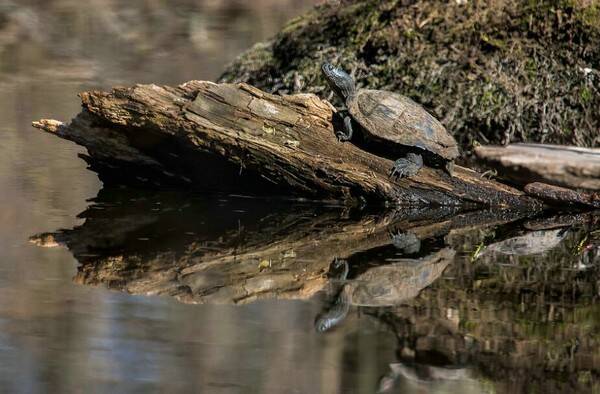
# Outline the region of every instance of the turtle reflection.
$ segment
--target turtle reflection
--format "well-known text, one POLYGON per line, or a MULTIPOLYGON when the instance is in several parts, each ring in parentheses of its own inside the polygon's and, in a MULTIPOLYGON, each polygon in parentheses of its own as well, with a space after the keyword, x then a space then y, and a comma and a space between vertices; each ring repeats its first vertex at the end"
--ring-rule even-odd
POLYGON ((598 231, 591 232, 586 238, 581 241, 579 246, 581 257, 578 263, 578 268, 582 269, 586 269, 595 264, 600 263, 600 230, 596 230, 598 231))
POLYGON ((410 254, 419 253, 421 246, 421 242, 419 238, 412 232, 403 232, 397 231, 391 233, 392 244, 398 249, 402 251, 406 254, 410 254))
POLYGON ((345 319, 352 305, 374 307, 393 306, 417 296, 421 290, 433 283, 442 273, 455 256, 455 251, 450 248, 443 248, 422 258, 408 258, 390 259, 391 263, 370 268, 351 280, 346 281, 350 270, 347 260, 337 259, 332 263, 330 271, 336 272, 341 280, 345 282, 338 294, 333 306, 317 317, 315 323, 315 329, 319 332, 325 332, 338 325, 345 319))
POLYGON ((406 363, 399 362, 389 364, 389 372, 380 379, 377 393, 387 393, 394 389, 398 380, 403 379, 419 384, 427 383, 435 381, 462 381, 473 380, 472 371, 467 368, 455 366, 436 366, 427 364, 415 363, 406 363))
POLYGON ((570 227, 565 228, 531 231, 522 235, 510 238, 479 248, 474 255, 473 260, 485 255, 499 254, 518 256, 525 256, 542 254, 556 248, 565 239, 569 232, 570 227))

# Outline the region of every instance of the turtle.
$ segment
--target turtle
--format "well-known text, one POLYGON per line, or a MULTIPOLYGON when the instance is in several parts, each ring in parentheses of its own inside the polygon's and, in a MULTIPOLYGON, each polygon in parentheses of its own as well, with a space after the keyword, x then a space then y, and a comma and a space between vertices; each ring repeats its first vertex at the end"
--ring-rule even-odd
POLYGON ((326 62, 321 65, 322 73, 333 91, 345 104, 347 109, 343 117, 344 130, 335 132, 339 141, 350 141, 353 137, 355 128, 360 131, 365 140, 382 148, 380 150, 388 152, 397 159, 389 173, 392 178, 414 177, 425 164, 434 167, 443 167, 449 175, 453 176, 454 160, 460 155, 456 141, 443 125, 420 105, 409 98, 400 94, 384 90, 356 89, 354 79, 341 68, 326 62))
POLYGON ((437 381, 443 381, 447 382, 454 381, 459 381, 470 382, 474 380, 472 370, 462 366, 454 365, 438 366, 429 364, 413 362, 411 363, 397 362, 389 364, 389 371, 379 381, 377 393, 384 393, 391 392, 394 388, 398 389, 396 382, 400 377, 419 385, 426 384, 437 381))
POLYGON ((352 280, 346 281, 349 271, 349 266, 346 260, 336 258, 331 265, 331 271, 339 273, 339 280, 345 281, 332 306, 317 317, 314 325, 317 332, 326 332, 344 320, 348 313, 351 305, 374 307, 389 306, 395 305, 417 296, 422 289, 428 286, 438 278, 455 256, 455 251, 450 248, 443 248, 422 258, 411 259, 407 258, 395 259, 393 263, 374 267, 369 269, 352 280))

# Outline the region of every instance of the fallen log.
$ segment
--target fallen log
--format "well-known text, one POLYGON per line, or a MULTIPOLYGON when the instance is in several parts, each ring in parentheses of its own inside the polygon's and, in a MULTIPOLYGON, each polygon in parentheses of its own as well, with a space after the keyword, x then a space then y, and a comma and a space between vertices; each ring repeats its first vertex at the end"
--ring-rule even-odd
POLYGON ((600 193, 577 191, 565 188, 538 182, 534 182, 526 185, 524 189, 526 192, 541 199, 546 201, 551 204, 576 204, 593 207, 594 208, 600 208, 600 193))
POLYGON ((113 89, 111 93, 94 91, 81 93, 83 110, 69 125, 53 120, 42 120, 33 124, 37 128, 74 142, 87 148, 88 154, 81 156, 105 183, 140 184, 146 186, 172 186, 197 189, 260 194, 281 194, 320 200, 342 200, 348 202, 385 203, 395 205, 463 205, 529 207, 539 206, 539 202, 517 190, 497 182, 484 179, 474 171, 459 166, 452 178, 440 170, 425 168, 414 179, 392 180, 388 175, 394 158, 381 157, 351 143, 338 143, 333 130, 334 110, 329 103, 311 94, 280 96, 266 93, 246 84, 218 84, 202 81, 192 81, 176 87, 145 85, 113 89))
POLYGON ((480 146, 475 149, 475 153, 484 163, 497 169, 500 174, 519 184, 524 185, 535 182, 539 182, 577 189, 600 190, 600 149, 583 148, 567 146, 540 144, 513 144, 505 147, 499 146, 480 146))

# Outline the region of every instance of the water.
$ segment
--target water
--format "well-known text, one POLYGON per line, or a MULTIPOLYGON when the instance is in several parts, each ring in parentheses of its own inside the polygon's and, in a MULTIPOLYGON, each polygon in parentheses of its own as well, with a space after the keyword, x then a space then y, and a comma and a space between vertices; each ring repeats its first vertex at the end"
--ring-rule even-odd
POLYGON ((599 349, 598 269, 600 240, 598 217, 591 214, 538 219, 516 212, 483 212, 458 215, 448 208, 428 211, 403 210, 392 215, 265 199, 255 200, 233 196, 203 196, 104 188, 77 157, 80 147, 33 130, 29 122, 46 117, 69 121, 79 110, 77 91, 143 82, 175 84, 191 79, 212 79, 242 50, 275 33, 287 19, 307 8, 312 1, 178 1, 166 3, 145 1, 45 2, 32 0, 0 4, 0 198, 0 392, 208 392, 212 393, 539 392, 566 392, 598 389, 599 349), (314 327, 322 316, 329 320, 328 329, 321 332, 314 327))

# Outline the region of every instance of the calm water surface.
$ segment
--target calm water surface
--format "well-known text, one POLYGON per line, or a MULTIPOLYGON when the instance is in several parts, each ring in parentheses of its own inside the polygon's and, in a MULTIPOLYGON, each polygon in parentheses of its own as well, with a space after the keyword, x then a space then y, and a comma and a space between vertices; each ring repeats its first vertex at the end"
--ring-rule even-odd
POLYGON ((314 1, 283 0, 239 1, 0 1, 0 197, 4 203, 0 211, 0 392, 205 392, 209 393, 552 392, 599 389, 600 309, 597 304, 600 234, 597 215, 587 214, 540 219, 517 212, 485 212, 456 215, 452 210, 417 211, 377 214, 274 200, 253 200, 236 196, 194 196, 103 187, 77 156, 81 148, 31 129, 30 121, 46 117, 67 121, 79 111, 78 91, 121 84, 154 83, 176 84, 192 79, 215 79, 226 63, 254 43, 272 36, 286 20, 308 8, 314 1))

